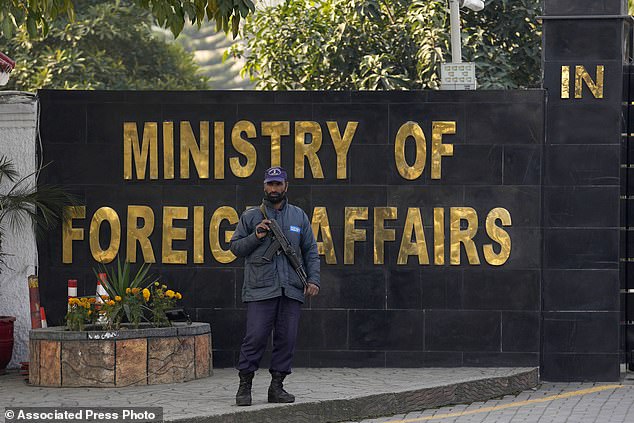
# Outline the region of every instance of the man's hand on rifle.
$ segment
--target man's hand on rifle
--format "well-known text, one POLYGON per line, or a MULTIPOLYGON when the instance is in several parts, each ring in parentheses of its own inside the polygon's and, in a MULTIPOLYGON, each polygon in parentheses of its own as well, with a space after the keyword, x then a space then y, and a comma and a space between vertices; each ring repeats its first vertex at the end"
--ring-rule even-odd
POLYGON ((271 221, 267 219, 263 219, 260 224, 259 223, 256 227, 256 238, 261 239, 267 235, 270 229, 268 225, 271 221))
POLYGON ((318 295, 319 290, 319 286, 313 283, 310 282, 309 281, 304 289, 304 295, 309 297, 318 295))

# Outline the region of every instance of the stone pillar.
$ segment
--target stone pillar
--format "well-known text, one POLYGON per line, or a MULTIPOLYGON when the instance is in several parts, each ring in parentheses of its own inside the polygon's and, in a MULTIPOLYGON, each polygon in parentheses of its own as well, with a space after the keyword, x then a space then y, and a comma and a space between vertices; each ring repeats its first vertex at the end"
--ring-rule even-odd
MULTIPOLYGON (((6 267, 0 268, 0 315, 11 315, 16 317, 14 332, 14 346, 12 359, 7 368, 19 368, 19 362, 29 360, 28 335, 31 325, 29 309, 29 294, 27 282, 28 275, 36 273, 34 265, 37 259, 37 252, 34 233, 30 230, 12 231, 5 221, 3 228, 2 251, 11 255, 6 258, 6 267)), ((36 169, 36 119, 37 101, 31 93, 0 92, 0 157, 7 157, 13 163, 21 178, 33 173, 36 169)), ((0 185, 0 192, 7 193, 14 184, 5 178, 0 185)), ((34 185, 34 176, 28 182, 34 185)))
POLYGON ((596 381, 615 381, 619 379, 619 202, 622 125, 623 64, 629 25, 626 0, 544 0, 543 53, 544 87, 548 92, 543 181, 543 220, 544 234, 542 352, 541 375, 544 380, 555 381, 591 380, 596 381))

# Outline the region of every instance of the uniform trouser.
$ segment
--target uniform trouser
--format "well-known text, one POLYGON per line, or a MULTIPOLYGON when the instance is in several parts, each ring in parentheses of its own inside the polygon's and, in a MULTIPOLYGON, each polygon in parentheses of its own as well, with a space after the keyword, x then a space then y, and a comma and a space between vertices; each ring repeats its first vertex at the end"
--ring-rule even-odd
POLYGON ((291 373, 292 361, 296 344, 301 306, 301 302, 282 296, 280 297, 247 303, 247 313, 246 334, 241 347, 237 369, 243 373, 257 370, 265 350, 271 330, 273 330, 273 348, 271 358, 270 370, 288 374, 291 373))

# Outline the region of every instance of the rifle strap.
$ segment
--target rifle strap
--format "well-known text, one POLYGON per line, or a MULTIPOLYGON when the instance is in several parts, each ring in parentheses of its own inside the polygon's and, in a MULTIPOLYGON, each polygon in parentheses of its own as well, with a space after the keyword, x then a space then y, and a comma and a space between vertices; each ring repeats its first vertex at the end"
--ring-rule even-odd
POLYGON ((262 214, 265 219, 269 219, 268 218, 266 211, 266 208, 264 204, 265 203, 261 203, 259 207, 260 210, 262 214))

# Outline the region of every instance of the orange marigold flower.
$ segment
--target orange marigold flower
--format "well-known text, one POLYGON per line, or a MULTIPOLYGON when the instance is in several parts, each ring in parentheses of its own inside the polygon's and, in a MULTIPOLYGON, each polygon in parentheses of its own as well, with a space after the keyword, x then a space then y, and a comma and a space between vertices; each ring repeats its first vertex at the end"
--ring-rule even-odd
POLYGON ((125 292, 127 293, 125 294, 130 294, 131 290, 130 287, 127 287, 125 292))
POLYGON ((91 297, 91 298, 88 299, 89 304, 90 303, 94 303, 96 302, 96 298, 91 297))
POLYGON ((117 295, 116 297, 115 295, 115 301, 119 302, 123 299, 121 297, 117 295))
POLYGON ((140 288, 134 287, 136 288, 132 288, 131 290, 132 294, 136 295, 137 294, 140 292, 140 288))
POLYGON ((110 306, 115 305, 115 301, 111 300, 110 300, 106 303, 110 306))
POLYGON ((101 295, 100 298, 104 301, 105 301, 109 300, 109 296, 107 295, 101 295))

